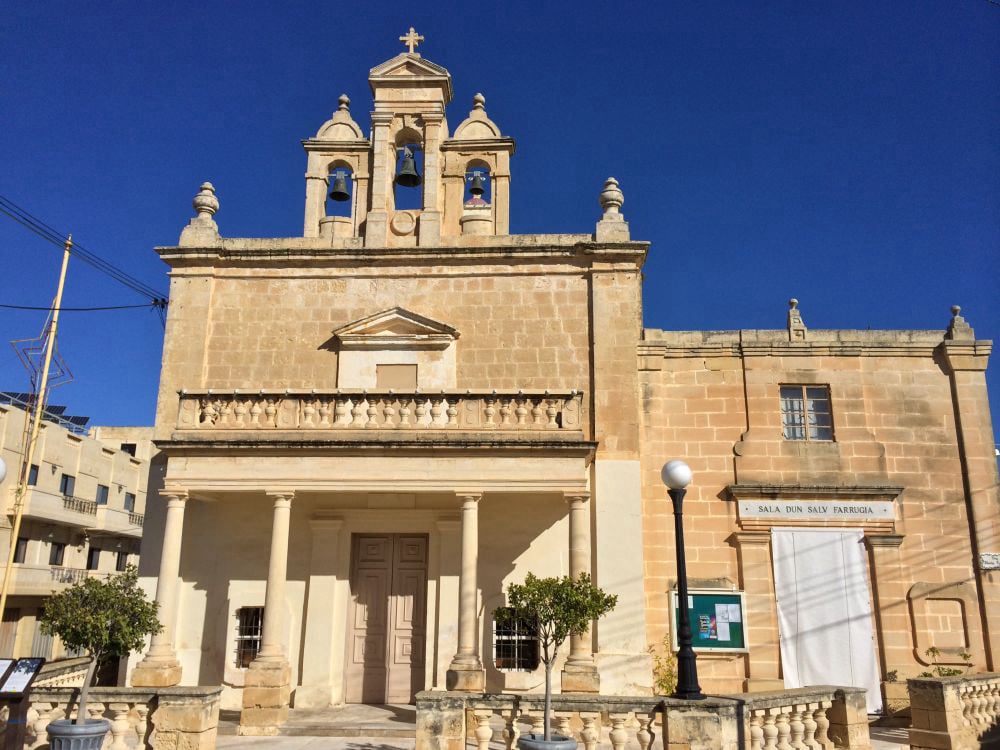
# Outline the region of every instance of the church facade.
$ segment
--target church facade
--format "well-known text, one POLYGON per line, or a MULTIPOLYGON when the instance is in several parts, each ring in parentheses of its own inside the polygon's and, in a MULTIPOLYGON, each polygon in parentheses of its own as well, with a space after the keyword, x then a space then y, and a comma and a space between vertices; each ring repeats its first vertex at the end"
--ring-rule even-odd
POLYGON ((897 681, 938 665, 991 670, 1000 644, 997 476, 984 375, 991 344, 977 339, 957 310, 943 331, 808 331, 795 303, 778 331, 675 332, 642 328, 641 271, 649 244, 631 239, 616 180, 595 187, 602 211, 592 233, 510 235, 509 196, 514 143, 489 116, 481 94, 457 128, 449 128, 450 73, 417 53, 412 28, 407 51, 371 70, 371 131, 363 132, 346 99, 304 147, 308 156, 302 237, 238 239, 220 236, 214 187, 204 184, 177 246, 157 248, 172 280, 154 439, 167 460, 161 503, 149 503, 142 560, 165 624, 131 674, 132 685, 223 684, 225 707, 242 709, 241 732, 270 733, 293 707, 410 702, 418 690, 539 691, 542 680, 529 626, 495 629, 492 615, 509 583, 537 576, 590 573, 619 603, 586 637, 573 638, 559 667, 563 692, 649 693, 656 685, 650 648, 662 650, 675 609, 672 517, 658 470, 667 459, 683 458, 695 472, 685 505, 688 568, 702 687, 715 692, 809 684, 828 641, 847 644, 844 683, 868 685, 876 709, 897 681))

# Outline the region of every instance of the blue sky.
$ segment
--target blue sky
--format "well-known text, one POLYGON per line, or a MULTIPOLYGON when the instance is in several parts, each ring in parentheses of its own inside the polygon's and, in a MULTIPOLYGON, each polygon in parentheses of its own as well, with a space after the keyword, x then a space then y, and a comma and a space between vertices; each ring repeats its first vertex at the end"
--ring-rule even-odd
MULTIPOLYGON (((220 197, 219 228, 228 236, 292 236, 301 233, 305 161, 299 140, 312 135, 346 92, 361 126, 368 128, 368 69, 403 50, 397 39, 411 24, 427 38, 419 51, 452 72, 456 97, 448 113, 452 128, 465 117, 475 91, 486 94, 488 114, 518 143, 513 163, 511 225, 514 232, 590 232, 599 212, 597 196, 607 175, 619 178, 633 237, 652 241, 645 282, 645 325, 670 329, 782 328, 789 297, 796 296, 809 328, 944 328, 956 302, 982 339, 1000 337, 1000 4, 987 0, 934 0, 830 3, 723 1, 654 3, 436 3, 414 11, 415 3, 197 2, 9 3, 0 28, 0 192, 156 288, 166 289, 165 268, 151 248, 176 242, 199 183, 211 179, 220 197)), ((65 314, 60 347, 76 378, 52 397, 103 424, 152 423, 163 330, 154 312, 140 311, 65 314)), ((6 276, 0 303, 45 306, 54 293, 59 251, 0 216, 0 256, 6 276)), ((73 260, 65 305, 139 304, 142 298, 73 260)), ((4 340, 35 335, 44 321, 42 313, 0 311, 4 340)), ((12 350, 0 351, 0 388, 22 390, 27 380, 12 350)), ((990 380, 994 411, 1000 411, 1000 366, 995 355, 990 380)))

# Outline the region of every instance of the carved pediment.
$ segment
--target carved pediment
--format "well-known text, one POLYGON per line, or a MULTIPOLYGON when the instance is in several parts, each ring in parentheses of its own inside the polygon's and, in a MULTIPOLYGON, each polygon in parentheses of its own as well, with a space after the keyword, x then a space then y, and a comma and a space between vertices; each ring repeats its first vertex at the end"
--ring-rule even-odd
POLYGON ((389 76, 407 75, 412 76, 441 76, 450 77, 447 69, 424 58, 404 52, 378 65, 370 70, 370 78, 389 76))
POLYGON ((333 331, 334 338, 339 342, 341 349, 444 349, 451 345, 459 336, 459 332, 450 326, 398 307, 394 307, 374 314, 348 324, 333 331))

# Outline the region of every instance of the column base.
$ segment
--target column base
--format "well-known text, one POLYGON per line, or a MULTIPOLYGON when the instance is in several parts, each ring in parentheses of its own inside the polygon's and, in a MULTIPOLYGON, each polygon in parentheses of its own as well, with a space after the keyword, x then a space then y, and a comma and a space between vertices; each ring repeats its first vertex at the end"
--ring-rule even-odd
POLYGON ((446 690, 453 691, 476 692, 481 693, 485 691, 485 672, 480 663, 467 665, 453 663, 446 673, 446 690))
POLYGON ((238 730, 239 736, 275 736, 288 718, 291 668, 286 661, 257 661, 251 663, 245 675, 242 708, 238 730))
POLYGON ((600 693, 600 677, 596 665, 592 662, 582 662, 575 664, 567 663, 561 673, 561 693, 600 693))
POLYGON ((131 686, 144 688, 169 687, 177 686, 181 683, 182 669, 178 661, 150 662, 144 659, 134 669, 131 676, 131 686))

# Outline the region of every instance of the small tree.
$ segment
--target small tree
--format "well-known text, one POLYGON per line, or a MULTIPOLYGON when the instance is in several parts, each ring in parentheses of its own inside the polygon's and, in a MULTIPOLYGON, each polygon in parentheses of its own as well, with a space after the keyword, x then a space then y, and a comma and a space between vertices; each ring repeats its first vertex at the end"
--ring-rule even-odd
POLYGON ((550 739, 551 687, 551 671, 561 645, 569 635, 581 635, 587 631, 591 623, 612 610, 617 603, 617 596, 607 594, 592 583, 589 574, 583 573, 575 580, 566 575, 560 578, 539 578, 528 572, 524 584, 509 584, 507 606, 494 610, 494 618, 499 626, 512 626, 519 620, 535 625, 541 652, 540 656, 545 668, 544 741, 550 739))
POLYGON ((144 593, 137 585, 138 569, 130 564, 121 574, 105 580, 88 578, 47 599, 41 619, 41 630, 47 635, 57 635, 67 649, 84 650, 91 659, 81 693, 77 714, 76 724, 85 719, 89 691, 98 664, 112 657, 120 657, 142 648, 146 636, 159 633, 162 628, 157 616, 157 604, 147 600, 144 593))

